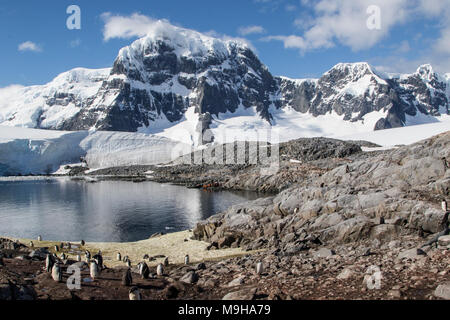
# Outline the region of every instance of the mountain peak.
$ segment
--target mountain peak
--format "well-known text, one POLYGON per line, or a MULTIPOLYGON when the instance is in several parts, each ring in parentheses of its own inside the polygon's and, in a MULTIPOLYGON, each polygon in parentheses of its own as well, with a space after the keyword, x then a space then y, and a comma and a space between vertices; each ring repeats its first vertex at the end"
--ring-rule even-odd
POLYGON ((118 57, 130 55, 130 51, 143 50, 148 56, 156 52, 162 45, 172 50, 179 57, 193 56, 194 57, 204 56, 212 54, 227 56, 229 52, 229 47, 233 45, 246 48, 250 47, 245 41, 238 39, 226 38, 226 39, 173 25, 166 20, 156 20, 149 28, 147 35, 135 41, 131 45, 121 49, 118 57))
POLYGON ((419 67, 416 72, 420 77, 427 80, 431 80, 435 77, 435 73, 431 64, 426 64, 419 66, 419 67))

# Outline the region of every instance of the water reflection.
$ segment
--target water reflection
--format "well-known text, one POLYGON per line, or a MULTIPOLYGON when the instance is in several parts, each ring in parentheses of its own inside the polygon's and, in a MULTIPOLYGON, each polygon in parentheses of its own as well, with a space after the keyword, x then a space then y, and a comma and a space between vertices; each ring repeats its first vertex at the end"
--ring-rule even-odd
POLYGON ((89 241, 107 241, 124 242, 142 240, 157 232, 172 232, 193 228, 197 222, 223 210, 234 204, 258 198, 258 194, 247 192, 222 192, 212 193, 170 185, 163 185, 151 182, 136 183, 119 181, 104 181, 96 183, 87 183, 83 181, 72 181, 68 177, 48 180, 0 181, 0 235, 15 237, 35 238, 41 233, 45 239, 78 241, 82 239, 89 241))

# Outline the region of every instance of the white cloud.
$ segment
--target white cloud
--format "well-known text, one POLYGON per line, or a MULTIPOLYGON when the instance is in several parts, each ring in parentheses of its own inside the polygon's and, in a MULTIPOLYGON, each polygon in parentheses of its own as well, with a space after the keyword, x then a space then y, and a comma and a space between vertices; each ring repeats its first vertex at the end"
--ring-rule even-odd
POLYGON ((238 33, 243 36, 246 36, 252 34, 260 34, 265 33, 265 29, 261 26, 257 26, 256 25, 252 26, 241 27, 238 29, 238 33))
POLYGON ((101 15, 101 16, 105 23, 103 32, 104 40, 107 41, 114 38, 120 38, 127 39, 137 37, 142 37, 149 33, 154 26, 157 21, 141 14, 135 13, 130 16, 113 15, 108 12, 101 15))
POLYGON ((273 40, 278 40, 283 41, 286 47, 297 48, 304 52, 307 51, 322 48, 329 48, 334 46, 338 43, 349 47, 356 51, 371 48, 388 35, 393 26, 405 22, 410 4, 407 0, 322 0, 314 2, 303 1, 303 4, 309 6, 314 13, 314 17, 309 20, 297 19, 295 23, 303 31, 302 35, 280 36, 272 37, 273 40), (370 16, 367 12, 367 8, 373 5, 378 6, 381 10, 381 29, 370 30, 367 26, 367 21, 370 16), (295 36, 295 46, 292 45, 292 40, 295 36))
POLYGON ((18 50, 22 52, 27 51, 38 52, 42 52, 42 48, 38 45, 36 43, 29 41, 27 41, 20 44, 19 43, 18 50))
MULTIPOLYGON (((198 33, 194 37, 200 36, 197 31, 185 29, 175 26, 165 19, 157 20, 141 14, 135 13, 129 16, 113 15, 110 13, 103 13, 101 16, 105 23, 103 33, 104 41, 108 41, 114 38, 131 39, 129 38, 143 37, 147 35, 162 36, 174 38, 174 37, 183 38, 185 37, 185 32, 193 34, 198 33)), ((237 37, 232 37, 218 33, 213 30, 201 34, 224 40, 232 40, 245 44, 255 51, 255 49, 249 40, 237 37)))

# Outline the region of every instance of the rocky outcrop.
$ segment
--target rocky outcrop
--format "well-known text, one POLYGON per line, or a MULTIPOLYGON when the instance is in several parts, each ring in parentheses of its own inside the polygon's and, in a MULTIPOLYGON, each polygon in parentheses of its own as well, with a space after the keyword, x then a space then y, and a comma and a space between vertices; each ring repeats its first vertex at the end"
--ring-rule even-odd
POLYGON ((353 161, 317 176, 308 176, 302 181, 275 196, 232 207, 225 212, 198 224, 194 232, 196 239, 209 241, 214 244, 220 242, 252 249, 270 246, 277 246, 288 252, 295 252, 311 248, 316 244, 358 242, 365 239, 376 239, 382 242, 391 241, 408 234, 426 233, 424 235, 441 232, 444 214, 439 206, 441 199, 449 196, 450 176, 450 131, 416 144, 400 148, 362 160, 353 161), (222 239, 233 239, 228 241, 222 239))

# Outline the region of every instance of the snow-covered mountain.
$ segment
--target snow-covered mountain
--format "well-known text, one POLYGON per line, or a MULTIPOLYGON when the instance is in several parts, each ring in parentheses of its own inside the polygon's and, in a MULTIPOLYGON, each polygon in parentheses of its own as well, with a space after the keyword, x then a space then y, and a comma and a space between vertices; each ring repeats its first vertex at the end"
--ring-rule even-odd
POLYGON ((449 115, 450 86, 449 75, 437 75, 429 65, 421 66, 416 73, 409 75, 386 75, 378 72, 366 63, 338 64, 318 79, 297 80, 273 76, 248 45, 238 40, 223 40, 161 22, 161 28, 120 50, 112 68, 97 70, 75 69, 60 75, 46 86, 18 87, 0 90, 0 125, 77 131, 90 129, 150 133, 196 145, 215 140, 219 142, 228 140, 220 136, 225 130, 233 136, 240 137, 244 134, 267 128, 278 128, 281 132, 281 140, 310 136, 333 136, 439 121, 449 115), (213 136, 206 138, 201 136, 208 128, 213 136))

